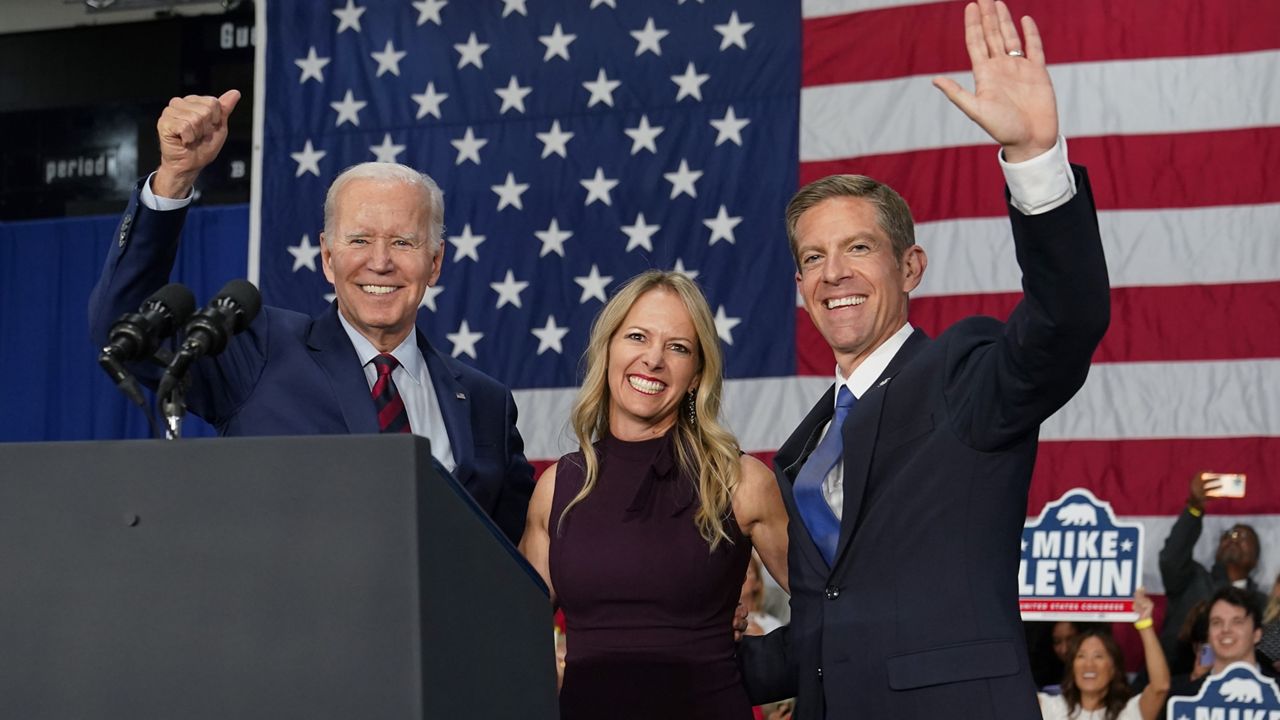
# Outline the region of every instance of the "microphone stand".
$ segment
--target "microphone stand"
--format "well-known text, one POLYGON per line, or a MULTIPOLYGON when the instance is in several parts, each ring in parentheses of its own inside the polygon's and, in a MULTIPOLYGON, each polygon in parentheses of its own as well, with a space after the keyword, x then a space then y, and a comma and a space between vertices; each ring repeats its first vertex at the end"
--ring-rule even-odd
POLYGON ((160 431, 154 415, 142 392, 141 387, 132 373, 109 350, 104 350, 99 356, 98 361, 101 367, 105 370, 125 396, 143 411, 153 436, 159 437, 160 431))
MULTIPOLYGON (((164 440, 181 440, 182 426, 186 411, 184 392, 188 382, 185 377, 173 384, 172 388, 162 394, 158 394, 157 404, 164 422, 164 440)), ((160 365, 167 368, 171 362, 174 354, 166 348, 160 348, 154 358, 160 365)))
POLYGON ((182 386, 179 384, 166 396, 160 399, 160 406, 165 426, 164 439, 169 440, 176 440, 181 439, 182 423, 186 412, 182 386))

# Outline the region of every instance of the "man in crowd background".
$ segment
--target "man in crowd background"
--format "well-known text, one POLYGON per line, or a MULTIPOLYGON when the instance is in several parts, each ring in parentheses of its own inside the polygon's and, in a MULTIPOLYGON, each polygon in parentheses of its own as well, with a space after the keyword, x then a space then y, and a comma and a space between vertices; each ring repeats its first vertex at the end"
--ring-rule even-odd
POLYGON ((1192 608, 1214 596, 1215 592, 1226 586, 1241 588, 1260 608, 1266 603, 1266 597, 1251 576, 1259 561, 1259 540, 1255 529, 1246 524, 1237 524, 1222 534, 1212 568, 1207 569, 1193 559, 1192 553, 1203 529, 1203 516, 1215 481, 1207 473, 1197 473, 1191 480, 1186 504, 1174 524, 1159 554, 1159 568, 1167 599, 1167 607, 1161 633, 1161 642, 1174 675, 1191 671, 1194 659, 1188 643, 1179 641, 1179 633, 1192 608))

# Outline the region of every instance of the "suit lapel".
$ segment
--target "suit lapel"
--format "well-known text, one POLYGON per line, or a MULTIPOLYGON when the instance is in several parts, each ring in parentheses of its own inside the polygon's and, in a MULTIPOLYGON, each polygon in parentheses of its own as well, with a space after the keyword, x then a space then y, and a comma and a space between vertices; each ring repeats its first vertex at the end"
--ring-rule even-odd
POLYGON ((885 399, 893 377, 924 347, 929 337, 917 328, 894 356, 880 376, 859 400, 846 421, 843 430, 843 505, 840 538, 837 546, 835 566, 839 564, 849 545, 857 525, 866 491, 885 399))
POLYGON ((460 373, 454 362, 439 354, 428 342, 422 332, 418 331, 417 338, 443 418, 456 466, 454 477, 465 487, 475 469, 474 442, 471 423, 471 397, 460 381, 460 373))
POLYGON ((368 382, 355 349, 337 317, 336 303, 332 303, 326 312, 313 319, 307 341, 314 358, 329 379, 349 432, 357 434, 378 432, 377 418, 368 382))
POLYGON ((837 564, 848 544, 855 528, 862 503, 883 407, 884 390, 890 377, 881 377, 860 399, 843 426, 843 505, 840 534, 836 552, 837 564))
POLYGON ((834 383, 813 407, 802 422, 775 454, 774 460, 775 470, 785 503, 789 509, 792 523, 801 526, 799 532, 791 534, 793 538, 802 536, 803 540, 797 543, 798 549, 808 560, 813 567, 826 569, 827 565, 811 536, 795 505, 793 487, 796 476, 821 437, 821 430, 834 414, 834 396, 835 388, 834 383))

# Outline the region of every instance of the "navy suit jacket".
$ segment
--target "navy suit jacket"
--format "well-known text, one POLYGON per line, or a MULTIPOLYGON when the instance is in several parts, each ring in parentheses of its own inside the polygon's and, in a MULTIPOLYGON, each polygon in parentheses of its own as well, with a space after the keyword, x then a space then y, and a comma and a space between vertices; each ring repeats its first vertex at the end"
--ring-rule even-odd
POLYGON ((1020 540, 1041 423, 1082 387, 1093 352, 1109 322, 1109 286, 1091 191, 1082 169, 1077 169, 1078 195, 1065 205, 1042 215, 1026 216, 1010 207, 1017 257, 1023 272, 1024 297, 1006 323, 977 316, 958 322, 935 340, 916 330, 851 412, 843 427, 844 504, 836 561, 828 568, 797 512, 792 488, 796 476, 833 414, 833 386, 775 455, 775 470, 789 514, 791 625, 762 638, 745 638, 741 648, 744 677, 755 701, 797 695, 797 719, 895 720, 960 717, 968 719, 1040 718, 1019 613, 1017 579, 1020 540))
MULTIPOLYGON (((222 436, 378 433, 378 423, 368 384, 355 349, 338 319, 336 303, 316 317, 279 308, 265 307, 247 330, 233 338, 223 354, 198 361, 190 371, 191 386, 186 396, 189 409, 215 426, 222 436)), ((441 409, 456 464, 455 477, 513 542, 519 542, 533 485, 532 468, 525 459, 522 439, 516 427, 516 408, 510 390, 492 378, 434 350, 419 330, 416 335, 441 409)), ((136 311, 142 301, 169 279, 186 210, 159 212, 143 207, 136 191, 116 234, 101 277, 89 300, 90 331, 95 344, 104 345, 111 323, 123 313, 136 311)), ((140 379, 154 389, 160 369, 138 363, 133 369, 140 379)))

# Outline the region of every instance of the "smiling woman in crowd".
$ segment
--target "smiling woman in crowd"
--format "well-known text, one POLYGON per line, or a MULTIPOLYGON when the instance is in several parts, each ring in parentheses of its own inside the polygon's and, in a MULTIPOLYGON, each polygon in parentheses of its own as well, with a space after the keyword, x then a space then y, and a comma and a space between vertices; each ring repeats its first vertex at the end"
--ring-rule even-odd
POLYGON ((1054 696, 1043 694, 1039 696, 1044 720, 1153 720, 1159 715, 1169 691, 1170 674, 1152 619, 1153 603, 1140 588, 1134 596, 1134 608, 1140 615, 1135 623, 1142 640, 1149 682, 1141 693, 1134 694, 1126 679, 1122 652, 1110 634, 1104 630, 1090 629, 1076 635, 1071 643, 1062 686, 1062 694, 1054 696))

